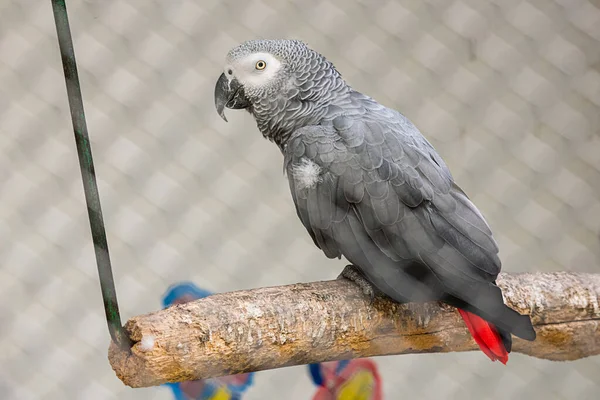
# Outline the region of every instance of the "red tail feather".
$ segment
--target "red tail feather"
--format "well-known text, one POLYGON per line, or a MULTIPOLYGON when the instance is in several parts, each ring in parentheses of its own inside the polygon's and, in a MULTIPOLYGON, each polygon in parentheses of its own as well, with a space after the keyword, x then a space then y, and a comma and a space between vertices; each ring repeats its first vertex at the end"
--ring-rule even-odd
POLYGON ((474 339, 484 353, 493 361, 498 360, 504 364, 506 364, 508 360, 508 353, 495 326, 476 315, 460 309, 458 309, 460 314, 474 339))

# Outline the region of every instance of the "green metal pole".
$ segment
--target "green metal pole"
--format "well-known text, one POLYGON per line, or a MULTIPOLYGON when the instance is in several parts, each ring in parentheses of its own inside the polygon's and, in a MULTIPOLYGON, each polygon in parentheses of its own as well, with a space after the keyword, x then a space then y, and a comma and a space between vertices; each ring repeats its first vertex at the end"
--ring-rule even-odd
POLYGON ((52 0, 52 5, 65 78, 81 173, 95 252, 104 305, 109 331, 113 341, 126 350, 131 347, 131 341, 122 327, 110 259, 105 229, 104 225, 90 144, 85 117, 80 85, 66 7, 64 0, 52 0))

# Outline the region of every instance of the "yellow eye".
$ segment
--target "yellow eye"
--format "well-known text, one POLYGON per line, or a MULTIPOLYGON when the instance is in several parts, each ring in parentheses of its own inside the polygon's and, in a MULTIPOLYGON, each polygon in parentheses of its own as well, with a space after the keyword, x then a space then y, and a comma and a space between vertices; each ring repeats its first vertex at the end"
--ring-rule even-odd
POLYGON ((266 62, 262 60, 260 60, 256 63, 255 68, 258 70, 262 70, 266 68, 266 62))

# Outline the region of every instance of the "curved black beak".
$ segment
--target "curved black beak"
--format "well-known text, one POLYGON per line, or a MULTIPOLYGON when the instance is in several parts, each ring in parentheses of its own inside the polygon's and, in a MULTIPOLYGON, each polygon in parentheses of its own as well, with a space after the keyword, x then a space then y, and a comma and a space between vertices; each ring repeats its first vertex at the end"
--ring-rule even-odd
POLYGON ((227 122, 224 112, 225 107, 232 109, 243 109, 249 107, 251 104, 245 95, 243 87, 234 77, 230 81, 224 73, 222 73, 218 80, 215 87, 214 97, 216 110, 223 119, 223 120, 227 122))

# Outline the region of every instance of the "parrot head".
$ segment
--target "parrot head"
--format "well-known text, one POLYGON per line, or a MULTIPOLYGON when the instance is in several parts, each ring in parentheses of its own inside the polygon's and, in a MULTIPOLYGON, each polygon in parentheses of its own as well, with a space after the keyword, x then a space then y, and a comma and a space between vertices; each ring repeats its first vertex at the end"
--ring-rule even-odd
POLYGON ((215 106, 220 116, 226 121, 224 109, 246 109, 254 116, 263 135, 274 140, 284 132, 293 130, 307 118, 315 118, 336 96, 345 85, 340 75, 333 65, 317 52, 311 49, 303 42, 296 40, 252 40, 243 43, 230 50, 226 57, 224 71, 217 80, 214 94, 215 106))

